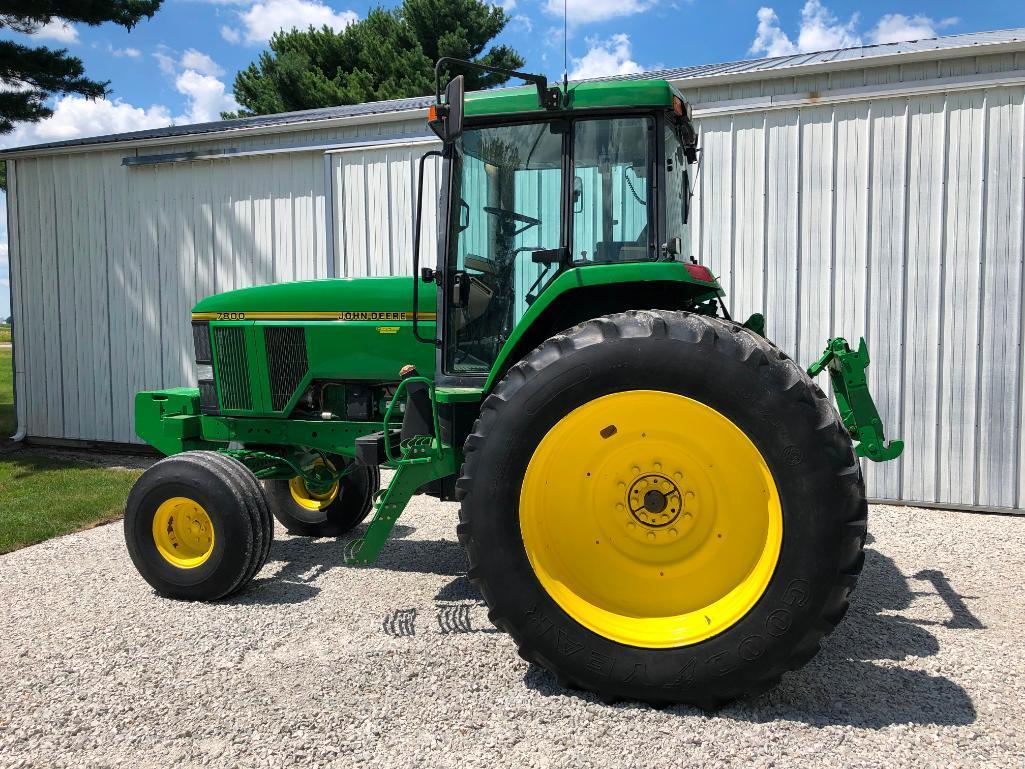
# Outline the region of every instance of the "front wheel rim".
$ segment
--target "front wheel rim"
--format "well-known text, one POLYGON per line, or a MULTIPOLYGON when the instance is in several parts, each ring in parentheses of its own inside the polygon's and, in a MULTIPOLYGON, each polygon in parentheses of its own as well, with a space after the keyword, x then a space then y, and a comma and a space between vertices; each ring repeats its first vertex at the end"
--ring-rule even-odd
MULTIPOLYGON (((338 497, 340 490, 340 482, 336 480, 325 490, 320 492, 310 489, 302 476, 296 476, 289 480, 289 488, 293 501, 303 509, 314 512, 322 512, 332 504, 338 497)), ((335 466, 329 461, 319 458, 315 461, 314 466, 325 466, 333 473, 337 472, 335 466)))
POLYGON ((778 491, 763 456, 737 425, 709 406, 681 395, 660 391, 634 390, 599 397, 573 410, 553 426, 538 445, 525 472, 520 498, 520 528, 527 557, 542 587, 571 618, 605 638, 635 647, 668 648, 691 645, 720 634, 741 620, 765 592, 778 561, 782 542, 782 511, 778 491))
POLYGON ((208 560, 214 549, 215 535, 213 523, 205 508, 193 499, 186 497, 172 497, 160 504, 154 515, 152 527, 153 540, 157 551, 165 561, 178 568, 185 569, 197 568, 208 560))

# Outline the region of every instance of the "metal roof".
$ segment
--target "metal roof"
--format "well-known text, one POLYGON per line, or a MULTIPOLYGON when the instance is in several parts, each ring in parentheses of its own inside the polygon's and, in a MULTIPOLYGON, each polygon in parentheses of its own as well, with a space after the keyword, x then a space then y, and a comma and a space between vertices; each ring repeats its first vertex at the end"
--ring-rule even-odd
MULTIPOLYGON (((1025 44, 1025 27, 1006 30, 961 34, 919 40, 863 46, 793 55, 664 69, 623 76, 619 75, 596 80, 659 79, 678 81, 702 79, 752 79, 791 70, 800 69, 842 68, 843 64, 862 65, 870 60, 894 56, 935 58, 938 53, 947 52, 952 55, 973 55, 978 47, 1025 44)), ((0 157, 65 148, 136 142, 151 142, 158 139, 193 138, 198 141, 211 134, 222 134, 237 131, 257 132, 268 129, 333 120, 397 113, 426 108, 434 98, 425 96, 300 111, 189 125, 176 126, 10 148, 0 151, 0 157)))
MULTIPOLYGON (((958 49, 973 49, 980 46, 1014 43, 1025 43, 1025 27, 1005 30, 962 34, 918 40, 851 47, 817 52, 801 53, 784 56, 650 71, 626 77, 635 78, 655 78, 671 80, 684 80, 711 76, 745 74, 760 74, 786 69, 824 64, 842 64, 861 65, 870 59, 888 56, 933 53, 958 49)), ((960 50, 957 55, 972 55, 972 51, 960 50)), ((614 79, 624 79, 623 75, 614 79)))

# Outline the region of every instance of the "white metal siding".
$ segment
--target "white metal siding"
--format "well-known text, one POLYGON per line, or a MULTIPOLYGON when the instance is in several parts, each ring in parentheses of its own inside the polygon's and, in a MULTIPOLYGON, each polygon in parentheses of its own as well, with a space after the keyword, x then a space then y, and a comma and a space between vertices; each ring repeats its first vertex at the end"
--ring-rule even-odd
POLYGON ((818 355, 829 336, 866 337, 871 351, 870 383, 890 435, 908 441, 903 458, 887 464, 865 464, 869 491, 873 497, 925 503, 1020 509, 1025 507, 1022 338, 1025 313, 1023 262, 1025 190, 1025 88, 1018 86, 717 116, 700 120, 702 159, 696 190, 699 257, 721 275, 735 316, 765 311, 769 336, 804 365, 818 355))
MULTIPOLYGON (((410 147, 382 155, 370 175, 375 182, 358 197, 363 208, 347 207, 339 221, 353 222, 359 212, 371 234, 358 244, 343 244, 334 263, 329 242, 332 186, 323 151, 262 155, 214 161, 123 167, 124 152, 115 150, 20 159, 9 162, 12 284, 16 322, 18 424, 32 437, 137 443, 132 422, 133 395, 140 390, 194 383, 189 308, 204 296, 254 284, 367 273, 368 258, 374 266, 371 275, 409 269, 410 147), (391 232, 385 230, 390 210, 394 216, 391 232), (384 184, 390 169, 394 177, 392 185, 384 184), (378 218, 368 223, 366 210, 378 218)), ((371 139, 377 134, 422 134, 423 123, 288 134, 277 138, 279 145, 371 139)), ((425 247, 434 254, 435 215, 425 207, 425 247)), ((245 141, 202 145, 204 149, 249 147, 245 141)), ((173 145, 169 153, 194 148, 190 145, 173 145)))

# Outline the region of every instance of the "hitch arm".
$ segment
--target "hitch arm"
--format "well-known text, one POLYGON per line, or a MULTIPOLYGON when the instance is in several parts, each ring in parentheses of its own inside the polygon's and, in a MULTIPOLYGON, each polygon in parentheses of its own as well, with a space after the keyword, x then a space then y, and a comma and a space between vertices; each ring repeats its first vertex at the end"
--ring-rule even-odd
POLYGON ((808 375, 814 378, 824 370, 828 370, 834 395, 842 421, 856 443, 856 454, 876 462, 888 461, 899 457, 904 447, 904 442, 896 439, 887 444, 881 419, 868 387, 865 371, 870 363, 866 342, 862 337, 858 349, 853 351, 845 339, 839 337, 828 340, 824 353, 807 370, 808 375))

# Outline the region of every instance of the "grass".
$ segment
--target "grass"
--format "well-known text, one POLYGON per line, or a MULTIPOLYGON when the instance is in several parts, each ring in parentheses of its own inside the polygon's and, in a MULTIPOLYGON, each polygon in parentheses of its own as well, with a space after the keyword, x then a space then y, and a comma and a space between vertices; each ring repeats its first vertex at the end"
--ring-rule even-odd
POLYGON ((10 343, 12 340, 12 330, 10 325, 0 323, 0 343, 10 343))
MULTIPOLYGON (((64 534, 116 519, 122 515, 128 492, 140 472, 136 471, 110 469, 59 458, 41 456, 23 451, 0 453, 0 553, 4 553, 64 534)), ((11 351, 0 349, 0 444, 14 429, 12 386, 11 351)))
POLYGON ((12 352, 10 348, 0 348, 0 441, 8 437, 15 431, 15 418, 13 402, 13 385, 12 352))
POLYGON ((58 536, 117 519, 122 515, 128 493, 140 471, 110 469, 57 458, 38 456, 20 451, 0 455, 0 553, 4 553, 58 536))

